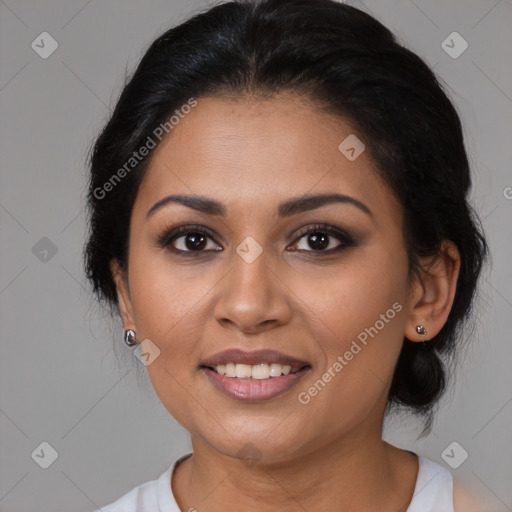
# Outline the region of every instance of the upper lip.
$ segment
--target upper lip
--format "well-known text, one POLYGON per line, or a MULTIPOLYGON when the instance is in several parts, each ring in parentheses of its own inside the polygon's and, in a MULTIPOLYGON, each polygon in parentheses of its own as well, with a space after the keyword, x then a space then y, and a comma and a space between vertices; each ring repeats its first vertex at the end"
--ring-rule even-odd
POLYGON ((300 360, 294 357, 274 350, 266 349, 251 351, 246 351, 239 349, 230 349, 214 354, 201 362, 199 366, 214 367, 221 364, 232 363, 254 365, 262 363, 269 364, 275 364, 288 365, 295 369, 299 369, 305 366, 309 366, 308 362, 300 360))

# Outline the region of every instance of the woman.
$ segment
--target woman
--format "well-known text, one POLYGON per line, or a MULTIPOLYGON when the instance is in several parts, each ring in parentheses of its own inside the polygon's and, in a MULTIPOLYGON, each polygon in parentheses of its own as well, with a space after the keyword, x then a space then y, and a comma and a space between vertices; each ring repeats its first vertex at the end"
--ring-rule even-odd
POLYGON ((261 2, 229 2, 215 7, 166 32, 151 45, 124 90, 109 121, 93 147, 89 193, 90 235, 85 251, 86 270, 96 292, 122 316, 126 342, 145 364, 154 389, 169 413, 190 432, 194 452, 177 459, 160 478, 137 487, 102 511, 267 511, 313 511, 446 512, 463 509, 453 497, 453 478, 447 468, 381 440, 384 416, 402 408, 419 414, 428 433, 435 406, 445 389, 447 356, 453 355, 469 313, 488 246, 468 200, 470 173, 458 114, 430 70, 420 58, 397 43, 387 28, 361 10, 329 0, 269 0, 261 2))

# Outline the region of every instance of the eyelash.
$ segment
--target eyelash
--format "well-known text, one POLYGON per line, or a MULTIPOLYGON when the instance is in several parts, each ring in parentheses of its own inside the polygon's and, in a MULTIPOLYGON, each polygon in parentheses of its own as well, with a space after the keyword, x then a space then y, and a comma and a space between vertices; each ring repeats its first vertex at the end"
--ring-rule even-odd
MULTIPOLYGON (((297 233, 292 245, 296 245, 302 238, 312 233, 325 233, 338 239, 341 243, 337 247, 326 250, 306 250, 298 249, 297 252, 301 252, 312 253, 315 257, 325 255, 329 255, 354 245, 354 240, 349 234, 342 230, 326 223, 303 227, 297 233)), ((203 250, 195 251, 188 250, 186 251, 172 247, 172 243, 183 236, 191 233, 204 235, 210 238, 217 244, 216 236, 209 230, 203 226, 199 225, 187 225, 171 230, 158 238, 158 245, 171 251, 172 253, 187 257, 197 257, 208 251, 203 250)))

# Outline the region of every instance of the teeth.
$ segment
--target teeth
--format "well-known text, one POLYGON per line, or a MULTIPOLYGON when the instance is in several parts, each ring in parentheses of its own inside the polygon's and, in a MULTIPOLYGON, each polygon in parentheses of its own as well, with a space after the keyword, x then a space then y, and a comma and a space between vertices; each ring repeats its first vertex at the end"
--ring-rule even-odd
POLYGON ((215 369, 219 374, 234 378, 251 378, 260 380, 269 378, 270 377, 277 377, 291 373, 295 373, 299 370, 292 370, 290 365, 272 364, 269 365, 264 363, 253 365, 229 363, 225 364, 216 365, 215 369))

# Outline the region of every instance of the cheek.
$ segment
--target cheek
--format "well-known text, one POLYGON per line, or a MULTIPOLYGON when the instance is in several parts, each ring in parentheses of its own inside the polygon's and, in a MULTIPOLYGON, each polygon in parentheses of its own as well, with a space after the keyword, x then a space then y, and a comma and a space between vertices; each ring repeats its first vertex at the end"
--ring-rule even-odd
POLYGON ((407 291, 407 262, 405 253, 388 253, 381 249, 378 253, 369 252, 362 258, 355 259, 343 266, 333 267, 328 279, 295 279, 293 290, 297 296, 302 298, 305 304, 304 313, 309 315, 310 333, 322 356, 320 366, 308 385, 312 385, 314 389, 303 387, 302 391, 315 396, 317 411, 326 411, 350 422, 358 420, 375 406, 376 402, 381 399, 389 386, 402 344, 405 321, 405 302, 407 291))
POLYGON ((340 264, 327 267, 314 269, 314 273, 305 267, 292 269, 283 275, 283 279, 298 299, 296 304, 303 303, 301 315, 308 315, 310 326, 316 324, 323 334, 323 344, 331 355, 344 349, 347 343, 378 322, 379 336, 392 340, 397 338, 400 342, 403 322, 398 310, 404 309, 407 292, 407 263, 405 251, 384 251, 381 245, 375 244, 375 249, 370 248, 354 253, 340 264), (381 314, 385 317, 382 321, 381 314))
POLYGON ((204 281, 198 282, 187 280, 167 263, 154 258, 151 264, 139 265, 145 260, 133 257, 131 261, 131 288, 138 339, 149 339, 158 347, 159 353, 155 360, 145 368, 156 395, 169 413, 183 424, 192 423, 189 415, 192 393, 186 391, 191 387, 190 376, 195 369, 197 362, 193 352, 195 343, 199 338, 203 323, 197 318, 198 310, 201 306, 201 298, 207 291, 204 281))
POLYGON ((133 251, 130 263, 130 286, 137 325, 143 335, 160 343, 164 347, 175 344, 183 329, 200 328, 201 324, 197 320, 196 316, 201 313, 203 303, 215 282, 214 277, 211 272, 194 269, 194 263, 178 265, 172 262, 168 254, 163 250, 157 253, 153 250, 143 248, 133 251))
POLYGON ((129 278, 138 339, 151 339, 160 351, 158 356, 146 369, 155 391, 164 405, 175 418, 186 421, 193 393, 192 389, 194 376, 197 372, 199 340, 204 340, 205 326, 211 313, 208 303, 223 273, 206 266, 199 270, 195 262, 176 264, 165 251, 159 251, 134 244, 130 257, 129 278))

